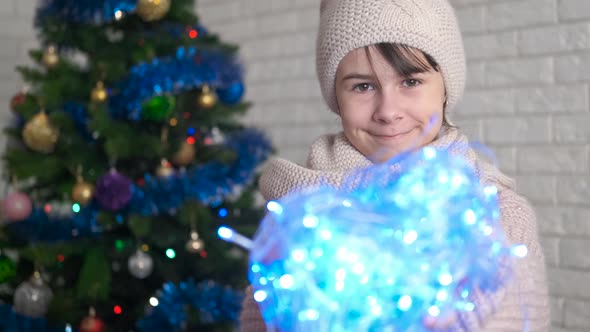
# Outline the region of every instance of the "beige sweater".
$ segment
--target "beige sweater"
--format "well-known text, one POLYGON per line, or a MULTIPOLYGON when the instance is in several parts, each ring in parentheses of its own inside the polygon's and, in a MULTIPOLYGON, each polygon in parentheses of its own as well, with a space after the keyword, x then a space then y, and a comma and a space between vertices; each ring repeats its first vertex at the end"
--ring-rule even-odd
MULTIPOLYGON (((470 313, 461 313, 451 331, 500 331, 504 332, 537 331, 548 331, 550 323, 547 282, 543 252, 539 244, 535 214, 529 203, 522 197, 515 193, 513 181, 502 173, 494 166, 480 159, 473 150, 468 147, 467 139, 452 128, 430 145, 439 148, 444 148, 466 159, 474 168, 484 183, 493 184, 498 186, 502 225, 510 244, 525 244, 528 249, 528 256, 516 263, 511 280, 492 294, 477 293, 473 299, 477 309, 470 313)), ((273 159, 265 169, 260 180, 260 189, 266 200, 277 199, 296 189, 326 181, 336 186, 340 185, 348 172, 360 167, 370 166, 371 162, 350 144, 343 134, 322 136, 312 145, 306 168, 283 159, 273 159)), ((242 332, 267 331, 257 304, 253 298, 249 287, 240 317, 240 326, 242 332)))

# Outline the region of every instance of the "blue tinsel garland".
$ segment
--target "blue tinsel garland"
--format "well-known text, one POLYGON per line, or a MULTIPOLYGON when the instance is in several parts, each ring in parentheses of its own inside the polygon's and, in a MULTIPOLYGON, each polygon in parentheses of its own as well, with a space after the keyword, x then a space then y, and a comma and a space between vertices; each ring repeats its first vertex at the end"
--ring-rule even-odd
POLYGON ((28 243, 47 242, 58 242, 70 240, 76 237, 88 237, 100 233, 101 229, 96 218, 99 211, 99 206, 94 201, 90 205, 83 209, 78 213, 73 214, 71 218, 53 218, 44 212, 42 208, 36 207, 28 218, 23 221, 13 223, 8 226, 14 238, 28 243))
MULTIPOLYGON (((61 327, 49 326, 49 325, 44 318, 33 318, 21 315, 15 312, 11 306, 6 304, 0 304, 0 330, 4 332, 61 332, 68 331, 65 326, 61 327)), ((72 329, 69 331, 72 332, 76 330, 72 329)))
POLYGON ((90 23, 99 24, 111 21, 115 19, 115 13, 119 12, 125 15, 136 10, 137 0, 44 0, 37 11, 35 23, 38 26, 42 25, 47 19, 52 19, 69 22, 90 23))
POLYGON ((145 318, 136 323, 140 332, 181 331, 187 322, 185 307, 187 304, 199 312, 201 323, 211 323, 227 321, 237 321, 238 316, 243 298, 243 294, 228 287, 221 286, 213 281, 205 281, 198 284, 191 280, 182 282, 178 285, 171 282, 166 283, 158 293, 158 305, 149 309, 145 318))
POLYGON ((140 120, 142 103, 154 96, 171 93, 175 94, 185 91, 189 91, 204 85, 208 85, 215 89, 223 89, 228 88, 233 84, 242 82, 242 68, 235 57, 223 50, 201 49, 194 47, 178 47, 175 57, 161 58, 156 58, 148 62, 142 63, 131 68, 129 76, 112 87, 116 94, 110 98, 110 111, 113 117, 134 120, 140 120))
MULTIPOLYGON (((152 216, 162 214, 169 214, 175 212, 186 199, 194 199, 212 206, 218 204, 231 194, 235 186, 247 186, 253 178, 255 169, 266 159, 271 152, 272 148, 267 138, 257 130, 249 129, 240 131, 228 136, 226 140, 227 147, 233 150, 237 156, 235 162, 231 165, 226 165, 219 162, 206 163, 165 178, 154 177, 146 174, 144 186, 133 185, 133 195, 130 205, 118 214, 122 222, 125 214, 138 213, 145 216, 152 216)), ((67 240, 80 236, 90 236, 101 233, 102 229, 95 218, 101 208, 93 202, 70 218, 57 220, 50 218, 41 208, 36 208, 28 219, 23 221, 10 224, 8 227, 16 238, 32 242, 51 242, 67 240)))
POLYGON ((67 114, 71 117, 77 130, 86 140, 90 142, 95 141, 88 129, 88 112, 87 108, 83 105, 79 103, 73 102, 67 102, 62 106, 62 111, 67 114))
MULTIPOLYGON (((142 332, 156 332, 167 331, 171 332, 182 331, 187 322, 186 305, 190 306, 199 313, 200 322, 204 324, 220 322, 236 322, 240 311, 244 294, 212 281, 205 281, 197 283, 191 280, 186 280, 177 285, 171 282, 165 283, 157 295, 158 303, 156 307, 150 307, 147 311, 145 317, 136 323, 138 329, 142 332)), ((0 329, 4 332, 46 332, 69 331, 64 327, 50 327, 44 318, 33 318, 17 314, 9 304, 0 305, 0 329)), ((72 328, 70 332, 76 331, 72 328)))

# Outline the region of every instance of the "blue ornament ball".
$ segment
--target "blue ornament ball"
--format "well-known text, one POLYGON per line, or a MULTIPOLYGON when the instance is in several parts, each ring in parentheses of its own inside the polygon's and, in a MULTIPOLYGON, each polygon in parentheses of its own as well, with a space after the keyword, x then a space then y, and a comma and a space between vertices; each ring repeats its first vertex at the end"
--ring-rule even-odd
POLYGON ((219 89, 217 92, 219 98, 223 103, 231 105, 238 103, 241 99, 245 91, 243 83, 239 82, 235 82, 228 87, 224 89, 219 89))

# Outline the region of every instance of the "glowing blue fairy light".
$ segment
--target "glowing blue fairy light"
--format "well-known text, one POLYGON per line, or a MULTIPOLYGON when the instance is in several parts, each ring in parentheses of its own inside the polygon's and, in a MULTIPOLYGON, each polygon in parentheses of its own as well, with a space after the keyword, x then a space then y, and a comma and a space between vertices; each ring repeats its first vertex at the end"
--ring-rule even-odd
POLYGON ((473 225, 476 223, 477 219, 477 217, 475 213, 472 209, 469 209, 465 211, 464 216, 464 221, 469 225, 473 225))
POLYGON ((469 292, 466 288, 465 290, 462 290, 460 296, 465 299, 466 298, 469 296, 469 292))
POLYGON ((255 300, 255 301, 260 302, 264 301, 267 297, 267 293, 266 292, 262 290, 257 290, 259 291, 254 292, 253 296, 255 300))
POLYGON ((323 251, 322 248, 315 248, 311 250, 311 255, 315 257, 321 257, 323 255, 323 251))
POLYGON ((417 240, 418 236, 418 233, 414 230, 410 230, 404 235, 403 242, 408 245, 412 244, 413 243, 417 240))
POLYGON ((264 319, 269 325, 280 330, 301 332, 322 331, 411 330, 422 323, 425 316, 437 317, 452 310, 472 311, 476 309, 470 297, 478 291, 492 291, 501 284, 497 279, 499 262, 526 252, 520 247, 508 248, 500 225, 496 189, 492 186, 484 187, 469 164, 445 151, 427 148, 384 165, 376 165, 351 175, 345 182, 352 190, 339 190, 322 185, 313 191, 295 192, 277 201, 268 202, 267 209, 271 212, 265 216, 252 243, 249 277, 264 319), (401 171, 390 172, 392 163, 401 171))
POLYGON ((365 271, 365 267, 364 264, 360 263, 361 262, 357 262, 353 264, 353 273, 357 274, 361 274, 365 271))
POLYGON ((440 275, 438 280, 441 285, 443 286, 447 286, 451 284, 453 280, 453 278, 450 274, 446 273, 441 275, 440 275))
POLYGON ((321 233, 320 233, 323 240, 330 240, 332 237, 332 232, 329 230, 322 230, 321 233))
POLYGON ((266 206, 268 210, 272 212, 277 214, 281 214, 283 210, 281 205, 278 203, 274 201, 269 201, 266 206))
POLYGON ((514 246, 511 250, 514 256, 515 255, 517 257, 523 258, 527 256, 528 252, 528 247, 527 249, 526 245, 516 245, 518 246, 514 246))
POLYGON ((493 186, 488 186, 484 187, 484 194, 489 197, 497 195, 498 191, 497 187, 493 186))
POLYGON ((312 228, 317 227, 319 223, 319 219, 317 217, 313 216, 305 216, 303 219, 303 225, 308 228, 312 228))
POLYGON ((250 249, 252 246, 252 241, 246 237, 236 232, 231 228, 224 226, 218 227, 218 236, 222 239, 226 241, 234 243, 246 249, 250 249))
POLYGON ((398 301, 398 306, 401 311, 407 311, 412 305, 412 299, 410 296, 406 295, 403 295, 398 301))
POLYGON ((226 208, 222 208, 218 211, 218 215, 222 218, 225 218, 228 214, 228 210, 226 208))
POLYGON ((218 235, 222 238, 227 239, 229 239, 233 237, 233 232, 230 228, 224 227, 219 227, 218 231, 218 235))
POLYGON ((376 305, 371 307, 371 313, 375 316, 381 316, 383 311, 381 306, 376 305))
POLYGON ((299 320, 303 321, 310 320, 316 320, 318 319, 320 315, 318 311, 314 309, 310 309, 306 310, 299 312, 298 316, 299 320))
POLYGON ((350 262, 354 263, 354 262, 358 261, 359 257, 358 254, 354 253, 349 253, 347 256, 347 260, 350 262))
POLYGON ((316 268, 316 264, 313 262, 306 262, 305 265, 305 269, 308 271, 314 271, 316 268))
POLYGON ((286 274, 282 276, 281 276, 279 280, 280 284, 281 287, 285 289, 289 289, 293 287, 294 283, 294 279, 292 275, 286 274))
POLYGON ((461 186, 464 183, 465 179, 460 175, 456 175, 452 177, 451 181, 453 188, 457 188, 461 186))
POLYGON ((428 314, 433 317, 438 317, 440 314, 440 308, 436 306, 432 306, 428 308, 428 314))
POLYGON ((423 150, 423 152, 425 160, 431 160, 435 158, 437 153, 436 154, 436 149, 435 149, 431 147, 425 147, 423 150))
POLYGON ((437 300, 443 302, 441 301, 446 301, 448 297, 448 293, 445 289, 441 290, 436 294, 436 298, 437 300))
POLYGON ((291 254, 294 261, 297 262, 303 262, 306 256, 306 255, 305 251, 300 249, 295 249, 297 250, 293 250, 291 254))

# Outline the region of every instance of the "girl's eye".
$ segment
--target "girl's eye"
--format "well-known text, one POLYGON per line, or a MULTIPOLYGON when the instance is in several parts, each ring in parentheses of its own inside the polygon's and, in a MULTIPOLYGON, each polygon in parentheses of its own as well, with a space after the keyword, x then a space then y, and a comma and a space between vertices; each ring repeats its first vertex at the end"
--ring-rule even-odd
POLYGON ((353 89, 355 91, 362 92, 371 91, 369 90, 374 90, 374 88, 371 84, 367 83, 362 83, 354 86, 353 89))
POLYGON ((403 86, 408 87, 415 87, 421 84, 421 82, 419 80, 415 79, 407 79, 402 82, 402 84, 403 86))

